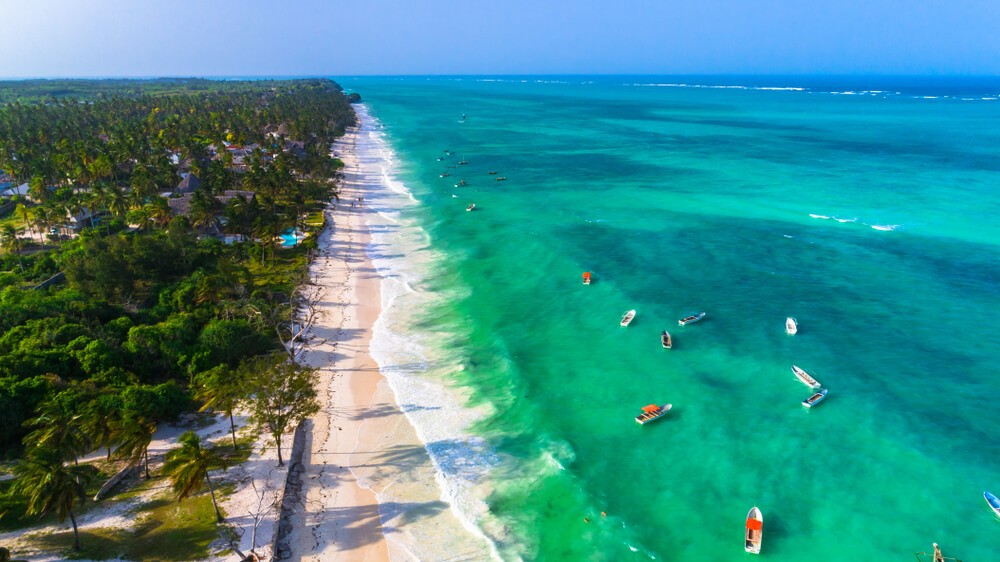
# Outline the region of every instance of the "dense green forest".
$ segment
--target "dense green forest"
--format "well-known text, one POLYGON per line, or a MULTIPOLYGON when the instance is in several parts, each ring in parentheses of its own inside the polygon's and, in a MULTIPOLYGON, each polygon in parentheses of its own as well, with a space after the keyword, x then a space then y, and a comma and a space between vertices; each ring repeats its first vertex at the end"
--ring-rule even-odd
POLYGON ((212 398, 212 387, 235 379, 243 363, 268 351, 281 351, 280 331, 291 325, 295 289, 302 281, 314 236, 293 248, 280 248, 278 235, 293 227, 307 231, 322 227, 322 207, 336 193, 333 179, 342 163, 329 156, 329 144, 356 120, 349 102, 337 84, 328 80, 218 82, 198 79, 0 82, 0 183, 29 185, 28 194, 15 195, 0 208, 0 453, 9 458, 21 456, 46 439, 71 459, 96 446, 119 447, 130 437, 126 428, 153 426, 212 398), (176 190, 184 173, 201 179, 189 194, 187 212, 177 212, 166 193, 176 190), (46 435, 55 427, 63 428, 66 435, 46 435))

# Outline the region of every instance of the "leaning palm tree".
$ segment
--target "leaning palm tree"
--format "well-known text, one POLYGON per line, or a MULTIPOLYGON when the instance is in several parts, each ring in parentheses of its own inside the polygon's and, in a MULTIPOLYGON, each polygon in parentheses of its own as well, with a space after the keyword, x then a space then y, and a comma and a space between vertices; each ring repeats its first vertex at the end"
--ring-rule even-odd
POLYGON ((168 451, 163 469, 163 473, 170 477, 173 489, 180 501, 198 491, 204 483, 208 486, 217 518, 220 523, 225 521, 217 505, 213 486, 208 471, 222 465, 222 458, 212 449, 207 449, 202 446, 201 438, 191 430, 181 435, 178 440, 182 447, 168 451))
POLYGON ((27 499, 27 514, 38 515, 55 512, 60 522, 64 522, 68 515, 72 523, 74 535, 74 550, 80 550, 78 527, 73 510, 77 500, 83 501, 85 485, 90 481, 92 474, 91 468, 64 464, 62 452, 54 448, 44 446, 31 448, 24 458, 14 469, 16 479, 12 487, 17 493, 27 499))
POLYGON ((113 440, 118 442, 119 446, 111 456, 126 460, 132 466, 138 465, 140 462, 144 463, 145 476, 147 480, 151 477, 149 472, 148 449, 157 427, 155 421, 140 417, 125 419, 115 423, 114 436, 113 440))

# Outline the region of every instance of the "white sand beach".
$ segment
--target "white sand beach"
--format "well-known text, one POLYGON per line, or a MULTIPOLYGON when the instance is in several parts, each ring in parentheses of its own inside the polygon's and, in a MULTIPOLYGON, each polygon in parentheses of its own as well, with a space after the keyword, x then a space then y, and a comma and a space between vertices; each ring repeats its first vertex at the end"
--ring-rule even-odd
POLYGON ((372 328, 381 311, 379 275, 365 251, 371 239, 367 220, 374 212, 363 200, 376 199, 385 189, 377 143, 370 134, 373 124, 363 106, 358 107, 362 125, 346 135, 336 148, 345 165, 339 200, 328 212, 329 225, 320 241, 320 254, 312 264, 312 282, 322 288, 321 312, 304 360, 319 371, 319 395, 323 410, 313 418, 303 459, 303 504, 292 518, 293 528, 290 539, 293 560, 344 561, 413 560, 490 560, 490 545, 466 529, 442 496, 434 466, 418 435, 396 403, 393 393, 369 352, 372 328), (391 485, 394 501, 379 504, 380 494, 391 485))

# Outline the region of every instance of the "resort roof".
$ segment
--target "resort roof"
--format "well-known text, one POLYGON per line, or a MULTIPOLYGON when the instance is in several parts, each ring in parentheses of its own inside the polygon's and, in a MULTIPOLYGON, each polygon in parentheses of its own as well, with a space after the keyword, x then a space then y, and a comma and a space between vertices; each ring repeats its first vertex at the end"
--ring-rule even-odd
POLYGON ((190 193, 198 189, 201 185, 199 178, 193 174, 189 174, 184 177, 178 185, 176 191, 183 194, 190 193))

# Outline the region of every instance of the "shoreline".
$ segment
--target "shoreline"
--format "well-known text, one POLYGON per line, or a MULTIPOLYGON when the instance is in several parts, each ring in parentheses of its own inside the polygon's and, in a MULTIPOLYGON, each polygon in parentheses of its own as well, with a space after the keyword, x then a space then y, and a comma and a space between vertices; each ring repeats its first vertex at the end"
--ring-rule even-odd
POLYGON ((435 552, 456 554, 455 547, 468 559, 490 559, 490 549, 482 538, 474 536, 456 516, 437 482, 438 472, 424 444, 399 405, 370 348, 374 325, 383 312, 382 277, 373 265, 370 253, 372 241, 371 220, 376 213, 368 203, 386 197, 379 143, 371 137, 373 122, 362 105, 358 113, 360 124, 334 146, 345 163, 339 201, 327 210, 328 226, 321 236, 319 254, 310 267, 311 282, 322 289, 319 319, 311 334, 313 343, 305 353, 304 362, 318 370, 321 411, 313 419, 303 458, 301 508, 292 518, 292 530, 288 540, 294 560, 342 560, 375 561, 435 559, 435 552), (447 543, 428 550, 432 538, 446 539, 447 543), (394 502, 382 496, 392 486, 394 502))

